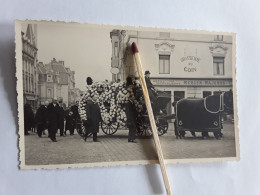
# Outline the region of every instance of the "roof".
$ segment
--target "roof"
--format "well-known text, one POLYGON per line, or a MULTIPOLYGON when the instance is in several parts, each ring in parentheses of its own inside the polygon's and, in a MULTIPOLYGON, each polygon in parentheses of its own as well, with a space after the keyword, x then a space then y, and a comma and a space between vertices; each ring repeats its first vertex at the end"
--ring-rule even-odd
POLYGON ((35 37, 35 36, 33 32, 32 24, 28 24, 26 32, 26 36, 30 42, 33 46, 36 46, 35 37))
POLYGON ((36 67, 38 67, 38 72, 41 74, 46 74, 47 71, 46 70, 43 66, 40 65, 36 67))

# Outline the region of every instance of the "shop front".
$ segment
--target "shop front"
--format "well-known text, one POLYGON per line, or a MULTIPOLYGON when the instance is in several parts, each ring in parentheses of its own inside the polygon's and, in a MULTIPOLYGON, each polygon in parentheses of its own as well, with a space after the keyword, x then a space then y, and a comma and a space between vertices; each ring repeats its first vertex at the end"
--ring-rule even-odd
MULTIPOLYGON (((202 98, 206 97, 210 95, 216 95, 229 90, 232 89, 232 79, 230 78, 224 79, 202 78, 195 79, 187 78, 157 78, 153 77, 155 78, 151 78, 151 81, 157 90, 161 91, 165 91, 171 98, 171 103, 176 102, 183 98, 202 98)), ((171 104, 170 103, 167 107, 167 113, 172 113, 173 111, 171 104)))

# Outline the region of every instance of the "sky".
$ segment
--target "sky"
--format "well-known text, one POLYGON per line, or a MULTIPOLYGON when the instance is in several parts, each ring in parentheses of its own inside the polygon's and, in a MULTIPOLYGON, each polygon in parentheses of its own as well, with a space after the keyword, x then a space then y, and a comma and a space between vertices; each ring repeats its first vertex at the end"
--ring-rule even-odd
MULTIPOLYGON (((86 84, 86 77, 91 76, 95 82, 96 81, 112 80, 112 74, 110 73, 111 65, 112 48, 110 36, 110 31, 114 29, 101 28, 77 24, 51 23, 41 23, 37 25, 37 37, 38 57, 38 61, 45 64, 50 63, 54 57, 58 61, 64 61, 66 67, 68 67, 75 72, 75 79, 76 87, 84 91, 86 84)), ((22 30, 26 32, 27 25, 23 25, 22 30)))

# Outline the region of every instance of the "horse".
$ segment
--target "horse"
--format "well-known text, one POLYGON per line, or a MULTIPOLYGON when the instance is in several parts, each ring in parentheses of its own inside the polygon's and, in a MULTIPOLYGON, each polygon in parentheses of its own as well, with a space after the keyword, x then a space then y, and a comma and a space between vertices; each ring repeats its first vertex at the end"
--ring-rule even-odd
POLYGON ((208 136, 208 132, 213 132, 216 139, 221 139, 222 135, 221 130, 223 128, 222 124, 221 115, 225 113, 232 114, 233 112, 233 94, 232 90, 231 90, 218 95, 212 95, 205 98, 187 98, 179 100, 175 105, 175 109, 176 119, 174 124, 175 130, 175 135, 177 139, 185 137, 185 131, 191 131, 194 137, 196 132, 202 132, 203 138, 208 136))

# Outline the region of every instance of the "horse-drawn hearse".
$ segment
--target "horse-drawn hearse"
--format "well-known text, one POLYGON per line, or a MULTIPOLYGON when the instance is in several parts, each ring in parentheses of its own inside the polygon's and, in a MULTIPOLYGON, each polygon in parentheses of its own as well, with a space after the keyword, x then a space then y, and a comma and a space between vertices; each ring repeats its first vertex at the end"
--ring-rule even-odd
MULTIPOLYGON (((156 91, 154 94, 152 104, 154 114, 156 122, 158 133, 160 136, 166 133, 168 129, 168 124, 166 116, 167 116, 166 109, 167 104, 170 103, 171 98, 164 92, 160 91, 156 91)), ((138 116, 136 121, 137 133, 138 136, 151 136, 152 132, 149 119, 146 108, 141 88, 140 86, 136 86, 134 91, 134 95, 136 99, 139 103, 141 108, 137 114, 138 116)), ((114 112, 113 115, 113 119, 108 121, 102 120, 100 123, 100 127, 104 134, 108 135, 112 135, 116 133, 120 129, 126 129, 126 123, 121 123, 117 120, 120 118, 120 112, 114 112)), ((80 136, 84 137, 85 133, 85 127, 83 123, 82 119, 78 119, 76 127, 77 131, 80 136)), ((111 107, 111 103, 109 99, 108 101, 101 102, 105 108, 104 110, 108 113, 110 113, 111 107)), ((115 90, 112 96, 116 96, 119 92, 118 89, 113 89, 115 90)), ((101 95, 102 91, 101 89, 98 93, 101 95)), ((120 105, 123 107, 125 106, 120 105)))
POLYGON ((208 132, 213 132, 216 139, 220 139, 223 135, 221 129, 223 128, 222 123, 222 116, 228 114, 233 114, 233 94, 231 90, 218 95, 214 95, 203 98, 190 98, 182 99, 174 104, 175 110, 176 115, 174 124, 175 128, 175 132, 176 138, 184 138, 185 134, 185 131, 191 131, 194 136, 196 132, 202 132, 202 137, 208 136, 208 132))
MULTIPOLYGON (((207 136, 209 132, 213 132, 215 137, 219 140, 222 136, 221 129, 223 128, 222 123, 222 116, 226 114, 233 114, 233 94, 231 90, 218 95, 214 95, 203 98, 190 98, 182 99, 177 102, 174 102, 174 106, 175 114, 166 115, 166 107, 171 99, 168 94, 162 91, 153 91, 153 98, 151 98, 151 102, 158 131, 158 135, 162 135, 166 133, 169 127, 168 120, 171 119, 175 119, 174 126, 176 138, 185 138, 185 131, 191 131, 195 136, 195 132, 202 132, 202 136, 207 136)), ((121 88, 116 86, 105 86, 101 85, 95 90, 91 89, 92 93, 94 92, 101 97, 99 102, 101 109, 101 113, 103 113, 102 121, 100 123, 101 130, 107 135, 113 135, 120 129, 126 129, 126 116, 124 110, 124 102, 126 102, 130 95, 125 94, 126 98, 125 99, 121 97, 121 103, 118 103, 120 98, 119 94, 126 89, 125 83, 120 84, 121 88), (104 120, 107 116, 110 120, 104 120), (106 93, 109 88, 110 92, 106 93), (107 89, 99 89, 103 87, 107 89)), ((151 136, 152 132, 141 88, 138 84, 133 90, 134 101, 137 103, 138 110, 136 126, 137 128, 137 135, 142 136, 151 136)), ((85 132, 85 127, 82 122, 83 118, 82 118, 77 121, 77 130, 79 135, 84 136, 85 132)))

